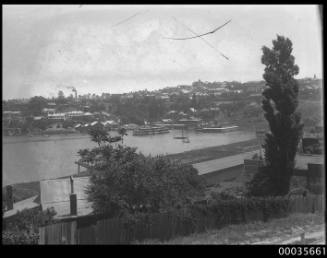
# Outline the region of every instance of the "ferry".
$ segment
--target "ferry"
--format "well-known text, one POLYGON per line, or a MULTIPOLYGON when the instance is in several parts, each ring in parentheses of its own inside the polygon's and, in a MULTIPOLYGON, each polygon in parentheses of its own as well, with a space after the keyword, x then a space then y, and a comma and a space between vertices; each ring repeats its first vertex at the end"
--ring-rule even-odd
POLYGON ((196 130, 200 132, 217 133, 229 132, 233 131, 238 130, 238 126, 230 126, 226 127, 207 127, 199 128, 196 130))
POLYGON ((153 126, 155 127, 146 126, 145 127, 141 127, 133 130, 133 136, 138 136, 151 135, 160 134, 169 133, 169 129, 165 127, 159 127, 153 126))

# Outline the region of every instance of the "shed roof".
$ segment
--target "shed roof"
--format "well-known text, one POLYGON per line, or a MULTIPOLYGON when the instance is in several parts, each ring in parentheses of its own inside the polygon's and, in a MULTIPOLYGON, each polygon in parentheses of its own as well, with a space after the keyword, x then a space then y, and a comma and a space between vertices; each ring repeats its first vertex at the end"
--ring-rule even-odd
POLYGON ((113 120, 108 120, 106 121, 101 123, 104 125, 117 125, 118 123, 113 120))
POLYGON ((93 126, 97 124, 98 122, 99 121, 95 121, 93 122, 89 125, 93 126))
MULTIPOLYGON (((44 210, 52 207, 56 210, 56 218, 70 215, 70 197, 71 191, 70 178, 62 178, 60 179, 45 180, 40 182, 41 190, 41 202, 43 211, 44 210)), ((74 192, 77 196, 77 216, 83 216, 89 214, 93 211, 92 208, 92 203, 88 202, 87 195, 85 191, 87 186, 89 185, 89 177, 73 177, 73 184, 74 192)))
POLYGON ((308 169, 308 165, 309 163, 316 164, 324 164, 324 160, 323 155, 308 155, 298 154, 295 159, 296 160, 296 164, 295 167, 299 169, 308 169))
MULTIPOLYGON (((214 172, 243 164, 245 159, 251 158, 255 153, 259 153, 259 149, 255 151, 247 152, 235 155, 208 161, 192 164, 192 166, 198 170, 198 174, 201 175, 214 172)), ((300 169, 304 169, 304 170, 308 169, 308 163, 319 164, 324 164, 324 160, 322 155, 305 155, 297 154, 295 160, 296 161, 295 168, 300 169)))
POLYGON ((244 159, 248 158, 252 158, 252 156, 256 153, 258 153, 258 150, 256 151, 247 152, 236 155, 226 157, 218 159, 212 160, 207 161, 193 164, 192 166, 198 170, 198 174, 201 175, 214 172, 243 164, 244 163, 244 159))

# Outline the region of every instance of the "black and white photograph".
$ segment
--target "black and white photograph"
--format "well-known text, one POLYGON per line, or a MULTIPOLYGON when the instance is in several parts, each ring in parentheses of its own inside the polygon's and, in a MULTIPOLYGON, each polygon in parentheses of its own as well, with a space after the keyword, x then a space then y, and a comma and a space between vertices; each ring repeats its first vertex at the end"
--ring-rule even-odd
POLYGON ((148 4, 3 4, 2 12, 2 245, 272 245, 279 246, 278 254, 284 256, 325 254, 326 235, 325 153, 324 149, 323 6, 310 4, 256 5, 148 4), (309 248, 285 248, 292 245, 313 246, 309 248))

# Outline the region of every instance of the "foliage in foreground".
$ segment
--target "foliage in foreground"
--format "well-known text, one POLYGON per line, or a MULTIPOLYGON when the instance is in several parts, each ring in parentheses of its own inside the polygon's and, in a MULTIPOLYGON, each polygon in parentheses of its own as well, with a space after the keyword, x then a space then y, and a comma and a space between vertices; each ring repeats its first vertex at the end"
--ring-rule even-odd
POLYGON ((184 165, 180 163, 172 161, 162 156, 153 157, 144 155, 140 153, 136 153, 136 149, 119 145, 116 148, 111 145, 102 145, 91 150, 86 149, 79 152, 82 160, 92 165, 94 169, 91 178, 91 184, 87 190, 89 199, 93 204, 95 214, 106 214, 113 217, 122 216, 139 212, 164 212, 174 209, 180 209, 185 207, 204 194, 204 183, 198 175, 196 170, 190 165, 184 165))
POLYGON ((55 212, 52 208, 45 211, 40 210, 40 208, 38 207, 34 209, 26 209, 18 213, 12 217, 4 220, 3 222, 2 241, 3 244, 38 244, 39 234, 39 227, 47 225, 53 223, 53 219, 55 212))
POLYGON ((266 222, 272 219, 280 218, 284 218, 295 212, 313 213, 317 210, 321 212, 321 207, 313 210, 308 206, 305 210, 295 205, 299 202, 299 197, 293 200, 285 197, 253 198, 243 198, 239 199, 228 198, 218 195, 208 202, 197 202, 190 206, 185 210, 175 210, 164 213, 139 213, 133 216, 130 216, 119 219, 109 220, 109 224, 112 223, 119 225, 119 231, 112 233, 111 239, 116 239, 116 237, 121 236, 119 243, 129 243, 136 240, 141 241, 148 239, 157 239, 164 241, 180 236, 184 236, 209 230, 218 229, 231 225, 242 225, 252 222, 266 222))

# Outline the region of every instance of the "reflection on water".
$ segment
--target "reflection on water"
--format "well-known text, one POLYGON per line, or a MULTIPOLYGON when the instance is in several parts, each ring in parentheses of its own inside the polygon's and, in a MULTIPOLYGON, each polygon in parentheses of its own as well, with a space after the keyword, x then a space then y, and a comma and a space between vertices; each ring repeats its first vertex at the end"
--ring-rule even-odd
MULTIPOLYGON (((77 152, 79 149, 95 147, 95 143, 90 141, 89 135, 73 135, 61 136, 57 135, 46 137, 42 136, 38 137, 12 137, 4 138, 3 143, 3 185, 21 182, 35 181, 43 179, 54 178, 73 174, 77 172, 77 167, 74 163, 78 158, 77 152)), ((187 132, 185 136, 189 137, 190 143, 184 143, 182 140, 174 139, 173 136, 180 136, 180 131, 173 130, 168 134, 148 136, 133 136, 132 132, 128 132, 128 136, 124 136, 124 145, 135 147, 142 153, 154 155, 161 154, 170 154, 208 147, 223 145, 246 140, 253 139, 256 135, 252 132, 243 132, 239 131, 226 133, 207 133, 187 132)), ((115 132, 111 132, 112 137, 118 134, 115 132)))

